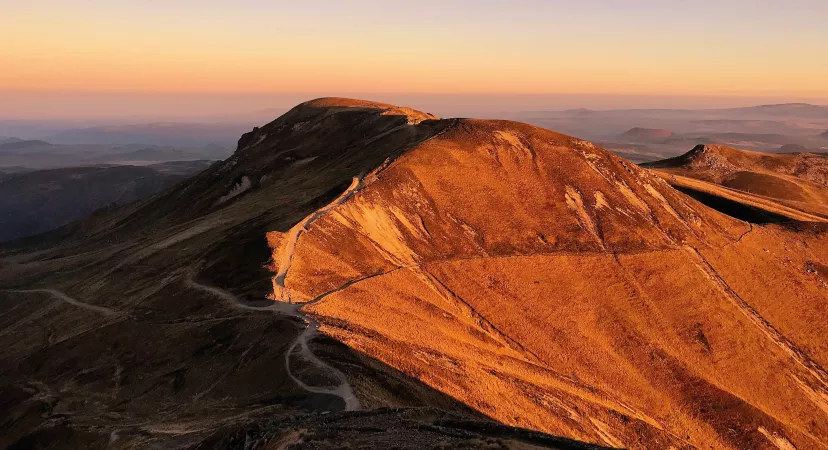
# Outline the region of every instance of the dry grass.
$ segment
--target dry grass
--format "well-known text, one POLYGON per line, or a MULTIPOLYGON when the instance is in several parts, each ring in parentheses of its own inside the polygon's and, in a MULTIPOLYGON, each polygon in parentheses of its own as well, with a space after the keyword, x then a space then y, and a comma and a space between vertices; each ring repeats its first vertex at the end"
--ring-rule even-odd
POLYGON ((584 141, 510 122, 460 121, 456 126, 402 155, 346 202, 319 218, 299 239, 286 283, 294 298, 323 300, 305 308, 321 320, 323 332, 502 422, 592 442, 635 448, 702 447, 725 448, 770 448, 787 443, 802 448, 819 448, 828 436, 828 416, 822 414, 827 390, 821 367, 826 363, 823 325, 814 325, 828 307, 824 281, 806 269, 806 261, 823 261, 828 250, 824 233, 808 234, 746 224, 713 211, 674 191, 659 178, 584 141), (800 254, 786 261, 793 248, 800 254))

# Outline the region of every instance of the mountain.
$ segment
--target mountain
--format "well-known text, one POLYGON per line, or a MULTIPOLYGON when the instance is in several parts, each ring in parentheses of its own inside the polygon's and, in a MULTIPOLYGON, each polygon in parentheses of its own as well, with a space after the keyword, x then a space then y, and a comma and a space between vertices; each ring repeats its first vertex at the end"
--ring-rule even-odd
POLYGON ((823 138, 828 139, 828 131, 826 131, 822 133, 819 135, 822 139, 823 138))
POLYGON ((176 183, 197 172, 207 168, 209 161, 181 162, 151 167, 120 166, 100 167, 77 167, 47 170, 29 171, 7 175, 0 179, 0 233, 0 242, 45 232, 60 227, 102 208, 111 208, 115 205, 133 202, 156 193, 176 183))
POLYGON ((644 166, 656 169, 668 176, 668 181, 684 189, 698 190, 772 213, 795 219, 820 221, 828 219, 828 159, 823 155, 808 153, 791 153, 771 154, 749 151, 714 145, 699 145, 686 154, 665 160, 644 164, 644 166))
POLYGON ((589 444, 633 448, 818 448, 828 436, 825 363, 828 228, 818 224, 752 224, 718 212, 673 189, 661 178, 588 142, 518 122, 439 118, 406 108, 349 99, 319 99, 299 105, 271 123, 243 135, 232 157, 160 194, 88 218, 64 230, 0 246, 0 285, 6 297, 0 304, 0 365, 11 368, 1 376, 3 444, 117 445, 123 448, 162 446, 229 448, 262 445, 305 448, 469 446, 583 448, 589 444))
POLYGON ((634 127, 619 136, 619 138, 627 142, 642 142, 663 140, 671 137, 674 135, 671 131, 662 129, 657 129, 634 127))

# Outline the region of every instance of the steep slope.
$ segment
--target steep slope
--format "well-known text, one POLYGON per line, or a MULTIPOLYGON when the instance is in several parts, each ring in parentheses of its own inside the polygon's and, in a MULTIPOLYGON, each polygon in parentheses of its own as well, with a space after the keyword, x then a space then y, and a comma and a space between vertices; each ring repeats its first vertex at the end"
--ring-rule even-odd
POLYGON ((808 153, 773 154, 741 150, 722 146, 700 145, 684 155, 643 165, 665 175, 668 181, 679 187, 721 197, 758 208, 796 220, 811 221, 824 221, 828 216, 828 159, 823 155, 808 153))
POLYGON ((300 302, 322 324, 319 330, 502 422, 617 447, 646 448, 823 448, 828 434, 828 379, 822 367, 828 362, 824 313, 828 304, 825 274, 828 245, 825 228, 805 232, 776 227, 758 227, 718 213, 673 190, 659 178, 587 142, 514 122, 459 120, 437 136, 410 149, 395 160, 356 180, 349 195, 290 231, 269 234, 274 251, 274 300, 300 302))

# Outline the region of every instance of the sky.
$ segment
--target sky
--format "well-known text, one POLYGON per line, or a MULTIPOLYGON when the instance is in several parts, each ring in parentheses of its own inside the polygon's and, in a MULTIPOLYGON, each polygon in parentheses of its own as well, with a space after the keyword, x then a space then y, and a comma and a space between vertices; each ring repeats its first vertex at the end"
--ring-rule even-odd
POLYGON ((828 26, 828 0, 681 0, 510 0, 407 0, 290 0, 175 0, 43 1, 0 0, 0 117, 26 117, 213 113, 287 106, 307 98, 332 95, 387 100, 408 99, 428 105, 467 104, 469 108, 485 110, 557 107, 678 107, 729 106, 792 101, 828 104, 828 26))

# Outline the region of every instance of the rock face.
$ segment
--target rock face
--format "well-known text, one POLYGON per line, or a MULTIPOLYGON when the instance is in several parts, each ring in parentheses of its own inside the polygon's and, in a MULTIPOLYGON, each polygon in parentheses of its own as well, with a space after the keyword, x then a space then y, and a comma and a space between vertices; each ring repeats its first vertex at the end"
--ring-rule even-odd
MULTIPOLYGON (((523 124, 499 121, 459 120, 365 175, 353 193, 295 233, 271 233, 275 270, 284 275, 275 285, 274 299, 309 303, 304 309, 322 323, 320 331, 504 423, 611 446, 639 448, 699 447, 738 448, 813 447, 828 436, 824 339, 828 329, 811 321, 828 306, 825 281, 807 263, 825 264, 828 247, 824 228, 809 232, 746 223, 718 213, 675 191, 658 177, 587 142, 523 124)), ((729 160, 701 146, 688 159, 699 167, 730 170, 729 160)))
POLYGON ((818 448, 828 437, 826 375, 828 231, 818 226, 759 226, 721 214, 672 189, 656 175, 582 140, 515 122, 441 119, 405 108, 358 100, 322 99, 305 103, 243 137, 234 155, 192 178, 146 200, 91 217, 66 231, 0 247, 0 357, 1 445, 142 448, 153 446, 243 448, 253 444, 289 448, 473 446, 583 448, 593 445, 636 448, 818 448), (347 385, 365 411, 345 412, 349 401, 331 388, 347 385), (305 305, 267 304, 264 295, 305 305), (294 318, 300 305, 308 322, 294 318))

